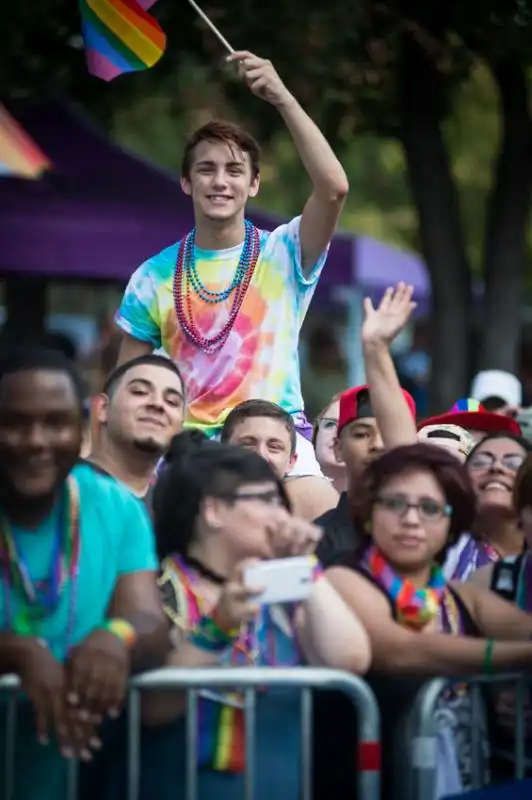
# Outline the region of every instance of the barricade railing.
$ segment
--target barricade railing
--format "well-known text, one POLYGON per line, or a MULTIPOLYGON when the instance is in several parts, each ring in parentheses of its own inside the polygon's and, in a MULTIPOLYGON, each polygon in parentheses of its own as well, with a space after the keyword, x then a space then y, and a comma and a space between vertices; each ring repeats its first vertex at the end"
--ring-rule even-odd
MULTIPOLYGON (((471 709, 471 789, 479 789, 484 787, 481 738, 481 720, 486 718, 486 699, 491 704, 495 699, 496 690, 511 685, 515 699, 513 704, 515 718, 513 763, 515 781, 525 778, 526 763, 525 754, 525 735, 526 688, 532 679, 521 673, 510 673, 493 675, 479 675, 448 679, 436 678, 427 682, 418 693, 409 717, 409 729, 412 733, 410 744, 410 774, 411 800, 431 800, 436 796, 437 774, 437 739, 440 726, 437 714, 446 693, 455 691, 457 686, 465 686, 470 695, 471 709), (493 695, 487 698, 483 692, 487 687, 493 695)), ((490 758, 501 754, 493 745, 493 740, 489 737, 490 758)), ((496 709, 493 713, 496 722, 497 716, 496 709)))
MULTIPOLYGON (((301 696, 301 757, 302 785, 301 800, 312 800, 312 759, 313 741, 312 690, 338 690, 346 695, 357 711, 358 731, 357 759, 353 766, 357 770, 358 796, 366 800, 380 800, 380 783, 381 753, 379 708, 373 692, 363 680, 346 672, 326 669, 301 667, 279 668, 167 668, 139 675, 131 680, 128 698, 128 800, 138 800, 140 783, 142 737, 141 730, 141 694, 153 691, 183 691, 187 693, 187 707, 186 800, 196 800, 198 787, 197 751, 198 747, 197 706, 200 690, 240 690, 244 693, 246 766, 245 779, 245 800, 254 800, 255 737, 256 731, 255 704, 257 690, 268 688, 292 688, 299 691, 301 696)), ((12 693, 8 700, 5 763, 5 785, 1 800, 14 800, 14 779, 18 692, 19 682, 15 676, 0 677, 0 691, 12 693)), ((77 800, 77 763, 70 759, 65 800, 77 800)))
MULTIPOLYGON (((0 786, 0 799, 5 800, 15 800, 15 756, 17 725, 17 712, 19 681, 16 676, 8 675, 0 678, 0 692, 10 693, 7 699, 6 732, 6 750, 0 757, 4 757, 4 770, 5 778, 4 787, 0 786)), ((77 787, 78 763, 71 758, 68 763, 68 771, 65 800, 77 800, 77 787)), ((31 770, 31 763, 25 767, 31 770)))
POLYGON ((312 689, 343 691, 357 710, 358 733, 357 773, 359 796, 365 800, 380 800, 380 716, 377 702, 372 691, 362 679, 345 672, 326 669, 301 667, 280 668, 260 667, 255 668, 223 668, 163 669, 139 676, 132 680, 129 697, 128 786, 128 800, 138 800, 141 757, 141 693, 153 691, 187 691, 186 800, 197 800, 198 780, 197 758, 198 734, 196 725, 198 694, 202 689, 232 690, 236 687, 244 691, 246 768, 245 779, 245 800, 254 800, 255 735, 256 730, 255 701, 257 688, 298 688, 301 694, 302 774, 302 800, 312 800, 312 689))

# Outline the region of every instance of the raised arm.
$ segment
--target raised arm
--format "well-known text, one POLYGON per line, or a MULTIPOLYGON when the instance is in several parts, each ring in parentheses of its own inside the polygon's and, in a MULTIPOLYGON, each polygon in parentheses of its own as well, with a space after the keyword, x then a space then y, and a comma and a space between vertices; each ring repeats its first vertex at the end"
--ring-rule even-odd
POLYGON ((247 51, 240 51, 229 56, 228 60, 238 64, 240 73, 253 93, 275 106, 283 119, 291 136, 312 184, 312 191, 303 211, 300 229, 300 239, 304 272, 310 272, 326 249, 336 229, 349 187, 347 177, 343 168, 320 130, 285 86, 270 61, 261 58, 247 51))
POLYGON ((140 356, 147 355, 153 351, 153 347, 151 343, 139 340, 124 332, 121 339, 117 363, 116 367, 128 362, 140 356))
POLYGON ((402 445, 416 443, 417 437, 415 421, 404 397, 390 352, 390 345, 408 321, 416 303, 412 301, 412 287, 401 283, 394 289, 388 288, 376 310, 370 299, 365 299, 365 319, 362 330, 362 339, 367 383, 369 387, 372 405, 384 445, 390 449, 402 445))

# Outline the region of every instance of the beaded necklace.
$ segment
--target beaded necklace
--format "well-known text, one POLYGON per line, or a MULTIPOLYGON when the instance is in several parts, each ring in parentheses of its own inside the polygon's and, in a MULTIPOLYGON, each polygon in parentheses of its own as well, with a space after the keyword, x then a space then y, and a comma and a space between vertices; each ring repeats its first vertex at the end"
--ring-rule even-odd
POLYGON ((409 580, 401 578, 391 567, 377 548, 373 545, 367 552, 364 558, 364 566, 368 573, 374 577, 386 592, 392 601, 396 610, 397 620, 400 624, 415 630, 420 630, 431 621, 441 614, 440 608, 446 593, 446 582, 442 569, 434 564, 432 568, 428 584, 425 589, 417 589, 409 580))
POLYGON ((178 321, 185 336, 194 346, 206 353, 213 354, 219 351, 225 344, 230 334, 250 283, 260 254, 260 235, 258 230, 250 221, 245 220, 245 237, 239 261, 233 278, 228 287, 218 292, 210 290, 203 284, 196 265, 195 252, 196 229, 191 230, 179 243, 173 285, 174 305, 178 321), (231 306, 227 320, 220 330, 210 338, 204 335, 194 321, 192 298, 193 294, 209 305, 217 305, 225 301, 233 294, 231 306))
POLYGON ((57 608, 65 590, 69 585, 69 604, 66 634, 66 650, 71 643, 74 629, 77 600, 77 586, 79 574, 80 542, 80 509, 79 486, 71 475, 65 483, 63 502, 63 524, 59 526, 54 540, 51 563, 50 579, 41 591, 32 580, 22 554, 17 547, 9 522, 5 517, 0 518, 0 562, 2 566, 3 578, 2 582, 7 625, 15 634, 40 636, 40 626, 57 608), (13 595, 17 598, 18 610, 13 611, 13 595))

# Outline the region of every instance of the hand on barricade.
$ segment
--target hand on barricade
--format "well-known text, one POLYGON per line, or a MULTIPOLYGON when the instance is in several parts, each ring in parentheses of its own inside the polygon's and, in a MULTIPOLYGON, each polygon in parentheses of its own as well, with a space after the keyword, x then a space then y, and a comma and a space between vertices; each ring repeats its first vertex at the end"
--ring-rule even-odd
POLYGON ((277 518, 268 525, 274 556, 278 558, 311 554, 315 552, 323 534, 322 529, 312 523, 299 518, 286 515, 286 517, 277 518))
POLYGON ((117 636, 105 629, 97 629, 72 650, 66 663, 66 680, 67 702, 72 713, 89 713, 92 719, 100 719, 107 715, 117 716, 124 701, 127 691, 127 686, 130 675, 130 653, 125 643, 117 636))
POLYGON ((21 683, 21 687, 34 707, 37 736, 42 745, 49 744, 51 733, 55 733, 62 754, 66 757, 72 756, 90 758, 90 749, 96 749, 99 745, 95 732, 94 720, 87 714, 80 720, 73 717, 68 708, 65 695, 66 685, 64 666, 57 660, 44 642, 35 638, 28 637, 20 649, 17 670, 21 683))
POLYGON ((217 604, 213 612, 213 616, 218 624, 225 630, 237 629, 243 624, 253 621, 260 609, 255 599, 261 594, 262 587, 247 587, 244 581, 244 575, 246 567, 258 562, 252 558, 238 564, 231 577, 224 585, 217 604))

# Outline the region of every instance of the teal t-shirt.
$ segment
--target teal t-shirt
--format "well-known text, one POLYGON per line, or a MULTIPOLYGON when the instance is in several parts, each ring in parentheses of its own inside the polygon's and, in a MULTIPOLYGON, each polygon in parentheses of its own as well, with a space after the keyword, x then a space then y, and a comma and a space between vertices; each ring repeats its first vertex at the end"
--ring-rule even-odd
MULTIPOLYGON (((143 504, 126 488, 112 478, 99 473, 87 465, 80 464, 73 471, 80 492, 80 532, 81 544, 78 581, 75 592, 67 585, 53 614, 41 624, 38 635, 45 638, 58 659, 63 660, 67 654, 67 648, 80 642, 105 619, 117 580, 123 575, 140 571, 158 569, 152 526, 143 504), (65 641, 69 619, 73 621, 70 642, 65 641), (75 613, 70 615, 73 599, 75 613)), ((36 741, 32 709, 23 699, 19 703, 15 741, 14 800, 60 800, 64 797, 67 763, 59 754, 55 745, 42 746, 36 741)), ((23 557, 34 585, 48 579, 57 527, 61 522, 63 509, 59 503, 36 532, 14 527, 13 531, 19 551, 23 557)), ((5 767, 6 725, 7 696, 2 692, 0 710, 0 798, 5 796, 5 767)), ((0 629, 7 629, 5 588, 0 594, 0 629)), ((17 597, 10 596, 11 611, 16 610, 17 597)))

